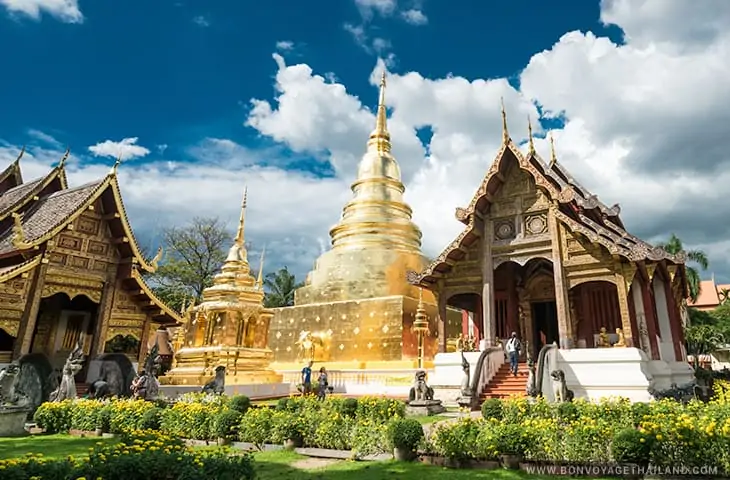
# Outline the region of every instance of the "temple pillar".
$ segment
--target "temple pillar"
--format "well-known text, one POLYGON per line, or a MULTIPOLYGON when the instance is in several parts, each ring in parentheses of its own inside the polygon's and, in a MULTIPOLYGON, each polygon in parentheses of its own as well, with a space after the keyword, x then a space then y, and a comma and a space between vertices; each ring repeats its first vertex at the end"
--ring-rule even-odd
POLYGON ((34 332, 38 317, 39 310, 45 279, 45 275, 48 268, 48 260, 43 258, 40 263, 34 270, 34 274, 23 314, 19 326, 17 339, 14 345, 13 354, 13 358, 17 359, 30 352, 34 332))
POLYGON ((104 354, 105 342, 115 296, 116 288, 116 275, 109 275, 103 289, 100 304, 98 309, 91 349, 91 355, 94 357, 104 354))
POLYGON ((663 283, 668 314, 669 314, 669 321, 670 331, 673 343, 675 358, 676 361, 683 361, 685 357, 684 355, 683 342, 684 342, 679 309, 677 307, 671 287, 669 279, 663 279, 663 283))
POLYGON ((674 350, 674 342, 672 334, 671 322, 667 299, 666 297, 667 293, 664 285, 664 281, 660 278, 655 278, 652 285, 657 316, 657 320, 660 340, 659 347, 659 352, 662 360, 669 361, 673 361, 676 357, 674 350))
POLYGON ((445 331, 445 323, 447 320, 447 306, 446 302, 447 298, 441 294, 435 294, 438 308, 438 318, 437 324, 438 332, 438 353, 447 353, 447 341, 445 331))
POLYGON ((623 265, 617 262, 615 276, 616 282, 619 310, 625 342, 627 347, 634 347, 635 343, 633 337, 634 330, 632 326, 629 304, 629 292, 630 286, 636 273, 636 268, 632 265, 623 265))
POLYGON ((568 295, 562 261, 562 256, 561 239, 559 229, 559 225, 555 213, 556 205, 551 205, 548 214, 548 227, 551 237, 555 296, 559 335, 560 341, 560 348, 565 349, 569 349, 573 348, 573 340, 572 323, 570 316, 568 295))
POLYGON ((484 345, 488 347, 496 344, 495 340, 496 330, 496 313, 494 307, 494 269, 492 253, 492 248, 493 228, 491 218, 484 222, 484 228, 482 238, 482 276, 483 280, 482 293, 482 318, 484 341, 484 345))
POLYGON ((650 315, 651 305, 647 303, 646 296, 648 292, 643 281, 635 280, 633 287, 631 290, 632 294, 639 338, 639 345, 651 359, 655 360, 659 359, 658 349, 656 335, 652 326, 650 329, 650 324, 653 323, 653 319, 650 315))
POLYGON ((646 315, 648 335, 652 346, 653 357, 657 360, 661 358, 659 347, 659 337, 657 316, 656 307, 655 308, 651 287, 652 284, 651 279, 653 277, 647 277, 649 278, 648 282, 641 282, 642 292, 642 297, 643 307, 646 315))

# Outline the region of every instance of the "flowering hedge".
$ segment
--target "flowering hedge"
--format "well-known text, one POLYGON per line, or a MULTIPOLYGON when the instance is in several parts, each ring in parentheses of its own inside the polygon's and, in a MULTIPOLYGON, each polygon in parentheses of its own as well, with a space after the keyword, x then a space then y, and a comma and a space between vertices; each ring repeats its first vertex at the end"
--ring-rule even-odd
POLYGON ((88 457, 78 458, 70 457, 64 460, 44 459, 42 455, 32 454, 20 459, 0 460, 0 477, 4 480, 26 480, 30 479, 55 480, 77 479, 92 480, 102 478, 106 480, 191 480, 205 478, 214 478, 218 480, 246 480, 255 478, 253 464, 250 456, 243 454, 236 455, 226 451, 197 451, 186 447, 181 440, 152 431, 131 431, 122 436, 121 442, 111 446, 100 443, 90 450, 88 457))
POLYGON ((690 467, 716 466, 720 472, 730 473, 730 405, 719 398, 708 404, 693 401, 687 405, 668 400, 648 403, 632 403, 623 399, 607 400, 595 403, 580 400, 567 404, 549 404, 543 400, 531 401, 520 398, 488 402, 483 409, 483 419, 464 418, 457 422, 440 425, 429 439, 429 448, 436 453, 458 460, 492 460, 505 453, 519 453, 529 460, 555 462, 586 463, 650 463, 657 467, 690 467))

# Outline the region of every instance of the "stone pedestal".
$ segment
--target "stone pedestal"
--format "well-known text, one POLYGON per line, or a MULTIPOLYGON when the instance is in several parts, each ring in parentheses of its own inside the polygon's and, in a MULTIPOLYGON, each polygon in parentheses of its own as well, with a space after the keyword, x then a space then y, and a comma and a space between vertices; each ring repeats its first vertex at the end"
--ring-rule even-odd
POLYGON ((408 403, 406 407, 406 416, 428 416, 442 413, 446 410, 441 401, 439 400, 415 400, 408 403))
POLYGON ((26 434, 25 425, 27 417, 30 411, 27 407, 0 406, 0 437, 7 437, 22 436, 26 434))

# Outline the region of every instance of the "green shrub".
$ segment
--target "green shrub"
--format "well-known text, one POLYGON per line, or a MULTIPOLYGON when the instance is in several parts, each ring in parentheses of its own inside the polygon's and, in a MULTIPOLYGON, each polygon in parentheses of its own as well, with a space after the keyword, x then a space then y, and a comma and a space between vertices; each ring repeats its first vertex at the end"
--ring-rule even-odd
POLYGON ((483 420, 478 420, 467 417, 459 419, 457 422, 443 424, 438 426, 433 434, 433 445, 437 453, 447 458, 458 461, 479 458, 479 448, 477 443, 477 439, 484 424, 483 420))
POLYGON ((178 402, 171 408, 164 409, 162 413, 161 430, 168 434, 184 438, 200 440, 208 440, 213 438, 213 426, 218 413, 223 410, 221 402, 178 402))
POLYGON ((277 401, 276 408, 278 410, 283 411, 288 410, 288 407, 289 397, 283 397, 285 398, 281 398, 277 401))
POLYGON ((218 437, 216 438, 232 439, 238 438, 238 430, 242 415, 239 411, 231 409, 227 409, 218 413, 215 419, 213 430, 213 436, 218 437))
POLYGON ((144 412, 140 420, 139 424, 139 428, 146 430, 159 430, 161 427, 163 409, 155 406, 155 407, 148 410, 144 412))
POLYGON ((556 415, 560 420, 569 422, 578 418, 579 414, 576 404, 568 402, 562 402, 557 404, 556 409, 556 415))
POLYGON ((245 414, 251 406, 251 402, 248 396, 242 395, 233 395, 228 400, 228 408, 229 408, 238 412, 241 414, 245 414))
POLYGON ((239 425, 239 441, 253 443, 257 448, 262 449, 264 444, 269 443, 272 437, 272 423, 274 413, 279 413, 272 409, 266 408, 256 408, 250 410, 243 416, 239 425))
POLYGON ((520 425, 510 424, 504 424, 497 427, 496 432, 498 436, 497 445, 498 454, 503 455, 525 455, 527 444, 524 430, 520 425))
POLYGON ((116 434, 123 433, 128 430, 138 430, 142 428, 142 421, 147 411, 158 408, 154 403, 142 400, 126 399, 119 399, 110 402, 109 431, 116 434))
POLYGON ((98 400, 79 399, 74 401, 69 405, 70 419, 70 429, 86 431, 92 431, 97 428, 101 428, 101 414, 106 404, 98 400))
POLYGON ((641 466, 645 466, 649 464, 651 456, 652 444, 651 437, 646 436, 636 429, 631 428, 622 430, 615 435, 611 447, 611 452, 614 460, 619 463, 626 464, 636 464, 641 466))
POLYGON ((272 419, 272 437, 278 444, 288 440, 303 441, 307 432, 307 423, 300 412, 294 413, 284 412, 286 413, 278 412, 272 419))
POLYGON ((353 398, 345 398, 340 405, 340 411, 341 415, 348 417, 354 418, 356 414, 358 407, 358 403, 357 399, 353 398))
POLYGON ((417 420, 410 418, 399 418, 392 421, 388 426, 388 438, 390 445, 394 448, 411 451, 415 451, 418 445, 424 437, 423 427, 417 420))
POLYGON ((642 402, 638 402, 631 405, 631 416, 633 421, 633 425, 637 426, 643 421, 646 416, 650 415, 651 411, 650 404, 642 402))
POLYGON ((110 433, 111 410, 112 411, 111 405, 107 404, 99 412, 97 428, 101 428, 103 433, 110 433))
POLYGON ((34 422, 47 433, 51 434, 56 433, 67 432, 71 427, 71 401, 67 400, 62 402, 46 402, 40 405, 34 414, 34 422))
POLYGON ((503 411, 502 408, 502 400, 495 398, 489 398, 484 401, 481 408, 482 417, 487 420, 494 418, 494 419, 501 420, 503 411))
POLYGON ((363 397, 358 400, 356 410, 356 416, 358 420, 362 419, 366 419, 379 424, 384 424, 395 418, 405 416, 405 403, 399 400, 385 398, 367 397, 363 397))
POLYGON ((320 448, 342 450, 350 450, 352 447, 352 441, 353 431, 355 423, 353 418, 341 415, 339 416, 329 416, 321 420, 317 425, 311 438, 308 438, 306 446, 310 446, 320 448))

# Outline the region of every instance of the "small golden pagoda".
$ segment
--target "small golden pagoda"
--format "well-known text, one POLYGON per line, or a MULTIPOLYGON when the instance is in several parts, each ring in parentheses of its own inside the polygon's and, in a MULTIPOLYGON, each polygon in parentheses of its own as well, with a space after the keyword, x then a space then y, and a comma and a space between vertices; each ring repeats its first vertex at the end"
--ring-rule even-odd
MULTIPOLYGON (((366 151, 358 167, 357 177, 352 186, 353 198, 345 205, 341 219, 330 231, 332 248, 318 258, 303 287, 295 292, 295 306, 276 309, 268 342, 274 351, 277 371, 284 371, 299 368, 304 361, 326 362, 329 368, 356 369, 369 368, 415 368, 418 362, 418 333, 413 329, 420 290, 407 282, 406 271, 423 269, 430 262, 421 251, 421 230, 412 222, 412 211, 402 198, 405 190, 398 163, 391 152, 391 141, 387 126, 385 99, 386 79, 382 75, 375 128, 369 138, 366 151)), ((426 326, 432 333, 424 336, 423 352, 426 359, 432 359, 436 352, 439 329, 435 324, 426 326)), ((423 293, 424 308, 431 319, 438 318, 433 294, 427 291, 423 293)), ((451 311, 455 330, 460 329, 461 315, 451 311)))
POLYGON ((282 377, 269 368, 273 355, 267 344, 269 325, 274 311, 263 307, 263 254, 257 280, 252 277, 244 243, 244 233, 246 202, 245 192, 238 229, 234 242, 220 271, 214 278, 213 285, 204 290, 202 301, 198 306, 191 305, 186 309, 182 326, 175 336, 175 346, 179 349, 175 352, 173 369, 160 379, 161 385, 203 385, 213 377, 216 366, 226 367, 226 386, 281 383, 282 377))

